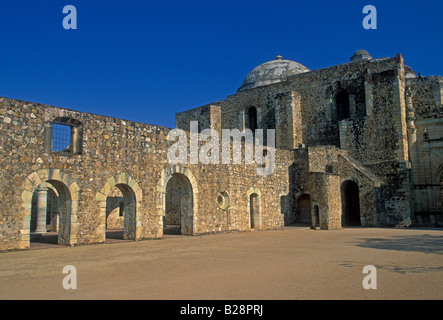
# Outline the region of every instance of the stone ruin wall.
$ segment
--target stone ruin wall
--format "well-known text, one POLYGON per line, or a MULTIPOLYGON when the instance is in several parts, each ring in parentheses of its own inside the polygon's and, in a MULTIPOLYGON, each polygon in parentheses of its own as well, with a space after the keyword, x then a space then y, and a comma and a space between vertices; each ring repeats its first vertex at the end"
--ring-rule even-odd
MULTIPOLYGON (((170 167, 167 162, 167 151, 173 142, 166 141, 170 129, 38 104, 1 98, 0 103, 0 130, 3 142, 0 151, 0 165, 3 169, 3 178, 0 191, 0 209, 1 219, 0 250, 29 247, 29 223, 26 219, 29 214, 32 191, 38 182, 28 180, 54 173, 58 179, 62 179, 70 186, 73 208, 77 212, 70 225, 71 238, 69 244, 99 243, 104 241, 104 223, 103 212, 106 206, 106 199, 111 188, 120 182, 130 185, 137 199, 137 239, 162 237, 162 218, 161 199, 163 190, 159 189, 159 181, 164 181, 165 170, 170 167), (55 118, 74 119, 82 124, 81 154, 67 154, 56 152, 48 152, 48 132, 55 118)), ((281 194, 287 192, 288 180, 287 171, 290 164, 291 152, 276 151, 277 165, 274 175, 262 177, 256 175, 256 165, 185 165, 175 170, 179 172, 190 172, 198 189, 194 234, 199 234, 237 230, 249 230, 248 193, 251 188, 261 190, 261 218, 260 229, 283 228, 283 222, 279 198, 281 194), (217 196, 220 191, 226 191, 229 195, 230 205, 227 210, 221 210, 217 204, 217 196)))
MULTIPOLYGON (((332 145, 348 151, 348 161, 342 161, 341 169, 346 172, 344 163, 355 160, 384 182, 374 191, 373 184, 355 170, 348 174, 362 186, 361 195, 363 212, 362 219, 365 225, 395 225, 401 223, 411 215, 411 200, 408 140, 406 129, 405 94, 406 88, 405 68, 402 56, 349 63, 293 76, 284 82, 240 92, 216 103, 220 107, 222 128, 245 128, 245 109, 250 106, 256 106, 258 113, 258 128, 275 128, 277 147, 291 150, 306 146, 310 147, 332 145), (340 88, 348 91, 350 106, 350 118, 338 122, 333 96, 340 88), (366 181, 370 185, 365 189, 366 181)), ((290 216, 296 209, 296 194, 311 192, 305 182, 310 180, 303 173, 294 171, 304 170, 303 160, 298 162, 296 157, 292 176, 290 176, 290 187, 294 185, 290 201, 290 216)), ((292 217, 287 217, 286 222, 290 221, 292 217)))
POLYGON ((306 77, 306 83, 299 80, 293 82, 302 96, 302 104, 304 109, 303 122, 311 125, 302 135, 308 146, 318 146, 322 144, 335 145, 348 152, 350 157, 368 169, 372 173, 383 180, 385 187, 374 195, 373 184, 356 171, 346 174, 346 167, 340 166, 340 176, 348 175, 357 181, 360 186, 360 199, 362 211, 362 224, 367 225, 395 225, 402 222, 410 213, 410 202, 408 161, 404 95, 405 82, 403 61, 400 55, 395 58, 356 62, 312 72, 314 79, 308 74, 297 76, 302 79, 306 77), (351 118, 340 121, 334 118, 334 109, 333 94, 338 88, 345 89, 349 94, 351 118), (309 83, 317 83, 314 89, 302 90, 309 83), (382 207, 387 200, 389 207, 382 207))
MULTIPOLYGON (((405 100, 405 68, 402 57, 380 59, 345 64, 293 76, 285 82, 240 92, 219 103, 222 111, 221 117, 224 128, 244 128, 244 110, 249 106, 255 106, 258 110, 258 128, 265 128, 272 124, 276 130, 278 148, 296 149, 304 145, 309 147, 328 145, 336 146, 348 151, 349 155, 384 181, 384 187, 374 196, 374 191, 362 190, 362 199, 370 198, 368 212, 363 214, 365 225, 385 224, 392 225, 400 223, 410 214, 410 206, 411 196, 409 188, 410 172, 407 164, 409 160, 406 127, 405 100), (335 117, 334 93, 339 89, 345 89, 349 94, 351 118, 339 122, 335 117), (270 113, 274 113, 274 122, 265 121, 270 113), (377 222, 375 211, 381 212, 377 222), (388 204, 384 205, 385 199, 388 204)), ((309 194, 309 189, 304 189, 302 178, 290 183, 309 194)), ((364 178, 355 173, 353 177, 363 186, 364 178)), ((291 210, 296 210, 296 199, 291 199, 291 210)))

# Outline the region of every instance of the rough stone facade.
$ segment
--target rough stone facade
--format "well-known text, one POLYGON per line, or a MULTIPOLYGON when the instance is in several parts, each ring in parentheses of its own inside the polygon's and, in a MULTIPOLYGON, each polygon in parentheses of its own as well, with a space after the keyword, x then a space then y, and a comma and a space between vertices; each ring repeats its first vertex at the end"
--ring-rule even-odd
MULTIPOLYGON (((442 225, 443 143, 443 78, 438 76, 426 77, 416 76, 399 55, 394 58, 372 59, 367 52, 363 55, 356 54, 349 63, 313 71, 280 57, 255 69, 247 84, 225 100, 176 114, 176 128, 185 131, 190 142, 190 121, 199 121, 198 130, 211 129, 221 137, 224 129, 275 129, 275 169, 271 175, 257 175, 260 164, 209 163, 191 163, 189 153, 185 164, 171 164, 168 160, 168 151, 175 142, 167 139, 172 129, 0 97, 0 165, 2 169, 2 181, 0 185, 0 250, 28 249, 34 232, 46 227, 46 231, 57 231, 59 244, 75 245, 105 242, 107 229, 123 229, 124 238, 134 240, 162 238, 166 225, 178 225, 181 234, 194 235, 219 232, 280 229, 286 224, 298 221, 308 222, 316 229, 331 230, 353 225, 375 226, 442 225), (67 130, 69 141, 57 149, 54 143, 64 138, 57 130, 67 130)), ((242 152, 245 157, 246 143, 242 141, 242 152)), ((265 146, 273 136, 265 135, 265 146)), ((199 141, 200 148, 206 143, 199 141)))

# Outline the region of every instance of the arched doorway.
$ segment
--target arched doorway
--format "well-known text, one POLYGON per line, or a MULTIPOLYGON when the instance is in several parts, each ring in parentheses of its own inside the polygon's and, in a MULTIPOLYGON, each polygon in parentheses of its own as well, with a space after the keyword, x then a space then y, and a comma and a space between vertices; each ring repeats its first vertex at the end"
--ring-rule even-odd
POLYGON ((117 239, 132 240, 139 240, 141 237, 141 230, 136 225, 140 225, 138 212, 143 200, 143 193, 141 188, 137 182, 128 174, 124 172, 108 178, 104 186, 96 195, 96 200, 100 209, 101 224, 98 226, 102 234, 94 241, 101 242, 105 242, 108 235, 117 239), (114 222, 110 221, 118 215, 117 221, 120 221, 120 232, 113 235, 106 232, 108 222, 110 227, 114 222))
POLYGON ((166 183, 165 206, 165 211, 163 219, 163 234, 173 234, 192 235, 194 227, 193 216, 194 218, 194 210, 193 205, 194 201, 193 196, 193 188, 188 178, 183 173, 173 173, 166 183))
MULTIPOLYGON (((58 230, 56 234, 58 244, 63 245, 75 245, 78 241, 76 233, 78 229, 77 209, 81 189, 75 180, 68 174, 58 169, 44 169, 31 173, 23 183, 22 201, 23 215, 22 225, 21 240, 19 246, 20 249, 30 249, 31 227, 31 219, 33 208, 32 199, 36 189, 48 189, 41 192, 40 209, 41 214, 48 215, 48 208, 43 209, 45 203, 47 207, 47 201, 48 193, 51 195, 50 188, 56 196, 54 203, 54 210, 58 217, 58 230)), ((47 218, 40 217, 40 222, 47 222, 47 218)))
POLYGON ((298 218, 299 222, 306 223, 311 223, 312 218, 311 217, 311 202, 310 195, 304 194, 299 197, 297 202, 298 214, 298 218))
POLYGON ((106 239, 121 240, 136 240, 136 200, 135 193, 129 185, 121 183, 112 187, 108 194, 106 201, 106 239))
POLYGON ((39 185, 34 191, 31 203, 30 222, 29 226, 30 234, 30 244, 68 244, 70 240, 71 222, 71 194, 67 186, 62 182, 55 180, 47 180, 39 185))
POLYGON ((342 182, 341 189, 342 211, 342 222, 343 226, 361 226, 360 213, 360 205, 359 188, 356 182, 349 180, 342 182))
POLYGON ((249 201, 250 203, 249 207, 250 223, 250 228, 253 229, 257 228, 260 210, 259 195, 256 193, 254 193, 249 196, 249 201))

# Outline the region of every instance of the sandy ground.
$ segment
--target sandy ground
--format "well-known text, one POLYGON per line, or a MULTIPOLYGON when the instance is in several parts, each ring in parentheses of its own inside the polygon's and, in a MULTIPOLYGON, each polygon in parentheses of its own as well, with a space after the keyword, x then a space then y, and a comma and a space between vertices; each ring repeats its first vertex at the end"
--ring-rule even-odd
POLYGON ((175 237, 159 240, 151 240, 136 242, 118 242, 106 244, 74 247, 58 247, 47 249, 0 253, 0 299, 167 299, 192 300, 221 299, 225 300, 326 299, 443 299, 443 229, 406 229, 350 228, 337 231, 318 231, 303 227, 287 227, 283 230, 209 235, 192 237, 175 237), (362 272, 365 265, 375 265, 377 272, 377 290, 364 290, 362 283, 365 276, 362 272), (65 265, 74 265, 77 271, 77 290, 65 290, 62 285, 65 276, 62 272, 65 265))

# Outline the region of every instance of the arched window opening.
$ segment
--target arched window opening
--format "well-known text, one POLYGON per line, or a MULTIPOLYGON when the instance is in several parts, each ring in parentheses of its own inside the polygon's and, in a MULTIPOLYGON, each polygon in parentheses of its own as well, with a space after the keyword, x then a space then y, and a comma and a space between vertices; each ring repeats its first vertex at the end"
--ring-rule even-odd
POLYGON ((257 109, 254 107, 249 107, 246 112, 247 117, 245 125, 246 128, 252 130, 253 134, 254 134, 256 129, 258 129, 257 113, 257 109))
POLYGON ((249 198, 250 204, 250 226, 252 230, 258 226, 257 219, 258 221, 259 211, 259 198, 258 194, 254 193, 250 195, 250 200, 249 198))

